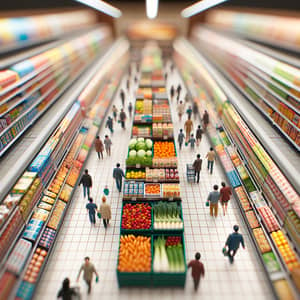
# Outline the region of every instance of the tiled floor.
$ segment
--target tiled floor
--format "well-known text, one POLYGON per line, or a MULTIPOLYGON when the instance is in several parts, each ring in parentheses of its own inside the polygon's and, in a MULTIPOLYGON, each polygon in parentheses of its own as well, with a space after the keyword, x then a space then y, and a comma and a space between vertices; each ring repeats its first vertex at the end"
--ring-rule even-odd
MULTIPOLYGON (((199 148, 194 152, 185 147, 179 154, 179 165, 181 189, 185 228, 185 236, 187 260, 193 259, 195 251, 201 252, 206 274, 201 283, 197 295, 193 292, 191 276, 189 270, 185 289, 119 289, 117 285, 116 267, 119 238, 119 228, 121 208, 121 195, 117 191, 112 178, 112 171, 115 163, 120 162, 123 169, 127 152, 127 146, 130 136, 129 121, 125 133, 118 125, 112 137, 113 144, 112 157, 99 161, 94 151, 88 159, 87 167, 95 180, 92 195, 98 205, 102 194, 103 188, 107 184, 110 190, 109 201, 111 205, 113 218, 110 227, 105 231, 102 224, 98 223, 95 227, 91 227, 85 207, 86 202, 83 197, 81 188, 77 188, 74 198, 68 212, 53 253, 39 285, 35 299, 55 299, 64 277, 69 277, 74 286, 79 268, 85 256, 90 256, 100 275, 100 282, 93 285, 93 290, 91 295, 87 297, 85 284, 80 279, 80 286, 83 299, 155 299, 159 297, 164 300, 171 299, 229 299, 233 300, 248 299, 272 299, 272 295, 254 248, 247 233, 238 208, 234 200, 230 201, 228 213, 224 218, 221 213, 217 219, 211 218, 208 209, 205 205, 207 195, 215 183, 219 183, 225 178, 220 167, 216 165, 212 176, 204 168, 201 174, 201 181, 199 185, 187 183, 185 176, 186 164, 192 162, 198 151, 203 157, 209 148, 208 140, 204 137, 199 148), (240 249, 236 257, 236 262, 231 266, 222 253, 222 248, 228 235, 232 231, 233 224, 239 224, 241 233, 245 236, 246 250, 240 249)), ((175 135, 183 125, 183 121, 180 125, 173 107, 173 118, 175 135)), ((168 78, 173 83, 179 81, 178 75, 174 74, 168 78)), ((114 102, 120 108, 120 101, 118 94, 114 102)), ((108 133, 106 129, 101 128, 101 137, 108 133)))

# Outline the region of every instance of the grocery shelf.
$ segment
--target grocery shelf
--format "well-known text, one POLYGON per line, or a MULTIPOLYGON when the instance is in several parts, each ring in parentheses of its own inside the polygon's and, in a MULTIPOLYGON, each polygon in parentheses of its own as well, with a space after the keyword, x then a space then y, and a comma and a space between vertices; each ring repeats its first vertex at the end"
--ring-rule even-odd
MULTIPOLYGON (((95 61, 88 70, 88 67, 85 72, 76 80, 70 90, 68 90, 51 111, 50 115, 46 114, 47 118, 43 124, 46 127, 41 128, 36 126, 37 129, 27 135, 28 144, 25 149, 20 145, 10 153, 4 157, 5 159, 0 160, 0 164, 1 170, 6 170, 5 175, 2 177, 0 185, 0 198, 2 199, 10 190, 17 178, 19 178, 23 171, 34 157, 37 152, 42 146, 45 140, 55 128, 77 98, 81 91, 91 80, 96 72, 106 63, 107 59, 119 46, 123 44, 121 40, 117 40, 107 51, 104 55, 95 60, 95 61)), ((22 143, 23 145, 23 138, 22 143)))

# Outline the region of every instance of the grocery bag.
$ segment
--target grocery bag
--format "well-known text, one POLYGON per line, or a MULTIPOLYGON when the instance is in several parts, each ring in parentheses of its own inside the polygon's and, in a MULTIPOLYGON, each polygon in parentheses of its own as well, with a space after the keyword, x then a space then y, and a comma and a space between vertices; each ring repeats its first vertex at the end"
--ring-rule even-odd
POLYGON ((97 212, 97 215, 100 220, 101 218, 101 213, 99 212, 97 212))
POLYGON ((208 200, 207 202, 206 200, 206 206, 208 207, 210 205, 208 200))
POLYGON ((222 252, 224 256, 228 256, 229 255, 227 250, 226 247, 223 247, 222 252))

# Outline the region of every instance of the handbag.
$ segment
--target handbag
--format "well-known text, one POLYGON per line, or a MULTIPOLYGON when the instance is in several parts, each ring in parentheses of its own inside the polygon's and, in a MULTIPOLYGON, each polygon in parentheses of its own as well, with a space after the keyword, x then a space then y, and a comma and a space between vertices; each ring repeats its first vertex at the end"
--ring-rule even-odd
POLYGON ((210 203, 209 205, 209 200, 208 202, 207 200, 205 205, 208 207, 209 207, 210 203))
POLYGON ((97 215, 100 220, 101 218, 101 213, 99 212, 97 212, 97 215))

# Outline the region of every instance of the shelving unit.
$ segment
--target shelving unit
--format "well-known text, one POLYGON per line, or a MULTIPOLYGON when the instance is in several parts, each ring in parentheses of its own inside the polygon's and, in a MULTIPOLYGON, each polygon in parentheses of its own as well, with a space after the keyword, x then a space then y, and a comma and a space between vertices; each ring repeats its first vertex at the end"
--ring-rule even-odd
POLYGON ((297 204, 299 196, 268 155, 235 109, 229 102, 226 95, 220 88, 214 79, 205 69, 201 63, 185 45, 186 42, 181 40, 175 43, 175 60, 181 71, 186 84, 198 106, 200 111, 207 110, 210 116, 210 124, 208 130, 208 134, 214 146, 226 174, 237 197, 241 211, 256 246, 263 265, 273 287, 275 296, 280 298, 280 286, 284 281, 291 299, 296 299, 296 288, 291 279, 293 268, 299 268, 299 258, 296 252, 298 248, 297 244, 293 244, 286 239, 284 224, 288 211, 293 211, 297 204), (291 260, 287 258, 288 253, 282 250, 282 246, 290 248, 295 264, 290 265, 291 260), (280 209, 282 198, 289 205, 284 207, 284 217, 280 209), (283 236, 284 244, 274 238, 275 234, 283 236), (260 250, 268 248, 271 254, 266 254, 260 250), (272 194, 268 193, 271 183, 272 187, 272 194), (260 227, 260 234, 253 230, 260 227), (277 271, 270 267, 277 264, 277 271), (277 198, 279 192, 282 197, 277 198), (260 188, 263 194, 256 188, 260 188), (254 164, 255 168, 249 167, 254 164))
MULTIPOLYGON (((121 235, 117 267, 117 275, 119 287, 139 286, 150 287, 159 287, 172 286, 185 287, 186 267, 185 250, 183 234, 183 219, 179 186, 179 178, 176 163, 172 159, 177 157, 174 143, 173 130, 169 100, 160 95, 160 100, 153 99, 154 90, 153 86, 159 88, 161 93, 166 94, 166 89, 163 77, 161 55, 159 48, 144 48, 144 55, 141 64, 141 74, 135 107, 135 114, 133 122, 132 138, 129 145, 128 157, 126 161, 126 178, 123 189, 123 203, 120 224, 121 235), (171 237, 179 237, 175 247, 180 247, 180 253, 182 269, 176 272, 170 270, 158 270, 154 260, 158 259, 156 250, 158 242, 162 239, 163 247, 169 252, 166 242, 171 237), (141 269, 133 264, 129 267, 124 266, 124 259, 131 259, 124 256, 123 245, 127 239, 131 239, 131 247, 138 247, 133 240, 142 237, 149 239, 144 246, 150 257, 144 258, 149 263, 141 269), (167 143, 173 146, 174 154, 165 152, 161 157, 159 147, 155 143, 167 143), (164 211, 166 228, 157 229, 160 214, 164 211), (159 165, 156 161, 159 157, 166 160, 159 165), (170 216, 170 221, 166 223, 166 215, 170 216), (176 222, 171 222, 172 216, 176 218, 176 222), (145 160, 146 151, 150 152, 145 160), (141 150, 144 157, 139 157, 141 150), (176 223, 180 221, 180 229, 176 223), (168 164, 168 158, 173 161, 168 164), (166 174, 171 171, 171 176, 166 174), (150 215, 148 212, 150 206, 150 215)), ((137 248, 137 253, 143 250, 137 248)))

